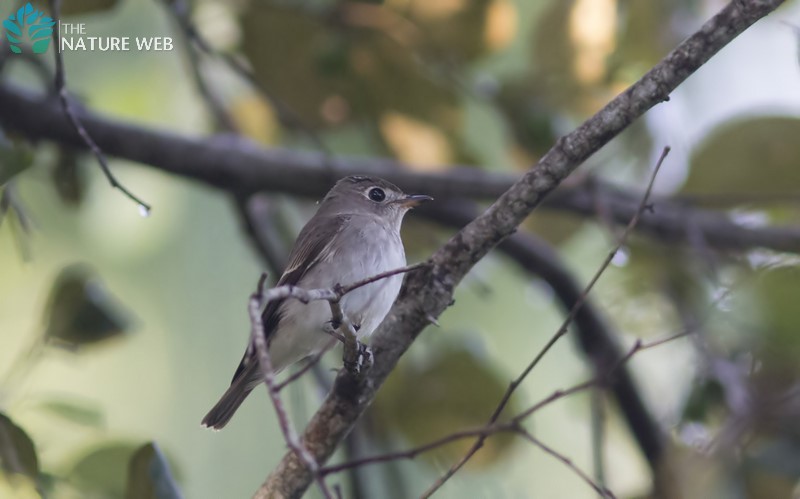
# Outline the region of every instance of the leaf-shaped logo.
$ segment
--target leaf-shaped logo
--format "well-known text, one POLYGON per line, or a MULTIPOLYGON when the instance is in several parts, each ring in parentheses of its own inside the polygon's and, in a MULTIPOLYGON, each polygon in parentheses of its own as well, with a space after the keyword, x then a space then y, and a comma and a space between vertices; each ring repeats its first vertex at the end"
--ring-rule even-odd
POLYGON ((35 9, 30 3, 27 3, 15 13, 12 13, 7 20, 2 23, 6 31, 6 37, 10 43, 10 48, 13 53, 23 53, 24 42, 29 42, 33 53, 38 54, 44 53, 47 49, 53 32, 53 27, 56 21, 49 17, 45 16, 43 12, 35 9))

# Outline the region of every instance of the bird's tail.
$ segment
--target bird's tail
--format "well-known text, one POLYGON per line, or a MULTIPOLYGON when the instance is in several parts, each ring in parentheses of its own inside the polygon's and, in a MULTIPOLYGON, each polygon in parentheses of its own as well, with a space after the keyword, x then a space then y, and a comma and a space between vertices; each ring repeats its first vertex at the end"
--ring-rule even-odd
POLYGON ((201 424, 206 427, 218 430, 222 429, 231 419, 239 407, 252 390, 259 384, 260 376, 260 371, 258 366, 258 362, 251 362, 240 375, 236 377, 230 386, 215 405, 203 419, 201 424))

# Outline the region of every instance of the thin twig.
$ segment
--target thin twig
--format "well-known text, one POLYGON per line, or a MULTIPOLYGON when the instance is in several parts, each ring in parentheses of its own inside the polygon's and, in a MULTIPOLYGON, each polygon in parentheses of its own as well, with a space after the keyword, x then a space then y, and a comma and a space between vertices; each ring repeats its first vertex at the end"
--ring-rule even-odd
MULTIPOLYGON (((610 264, 613 258, 622 247, 647 207, 648 200, 650 196, 655 179, 670 149, 667 145, 663 150, 661 155, 654 168, 643 196, 636 211, 620 237, 617 244, 609 253, 593 277, 571 309, 561 326, 519 376, 514 380, 510 384, 489 420, 490 424, 496 422, 516 389, 562 336, 566 334, 568 327, 574 319, 594 286, 610 264)), ((442 476, 438 479, 422 494, 421 498, 428 498, 434 493, 468 461, 483 445, 485 438, 481 436, 461 459, 456 463, 442 476)))
MULTIPOLYGON (((402 451, 398 451, 362 458, 335 465, 325 466, 320 469, 320 473, 324 475, 336 473, 362 466, 387 462, 403 459, 412 459, 422 454, 461 439, 476 437, 486 437, 501 432, 516 432, 524 420, 536 412, 558 400, 600 385, 603 380, 597 377, 563 389, 557 390, 504 423, 493 422, 477 428, 473 428, 457 431, 423 445, 402 451)), ((680 338, 686 336, 687 332, 683 332, 647 343, 637 340, 620 360, 610 369, 609 373, 616 371, 621 368, 636 354, 645 350, 659 346, 680 338)))
POLYGON ((335 473, 361 466, 382 463, 402 459, 412 459, 419 455, 456 441, 474 437, 485 437, 502 432, 516 432, 521 422, 536 412, 558 400, 588 389, 597 385, 597 380, 593 379, 578 384, 566 389, 558 390, 522 412, 507 422, 501 423, 496 422, 476 428, 462 430, 452 433, 428 443, 411 449, 367 457, 335 465, 322 467, 319 472, 324 475, 335 473))
POLYGON ((343 286, 337 285, 332 288, 323 288, 307 289, 291 285, 285 285, 272 288, 266 291, 264 295, 265 302, 288 298, 294 298, 304 303, 308 303, 312 301, 338 301, 346 294, 374 282, 399 274, 410 272, 426 266, 428 262, 424 262, 392 270, 343 286))
MULTIPOLYGON (((55 29, 53 33, 55 61, 56 68, 55 77, 55 87, 58 94, 62 109, 72 125, 86 146, 93 153, 112 188, 118 189, 127 197, 139 205, 140 213, 144 216, 149 216, 152 207, 134 194, 118 181, 111 171, 103 152, 86 130, 72 107, 66 86, 66 78, 63 60, 60 50, 60 29, 55 29)), ((61 0, 50 0, 51 15, 55 19, 60 19, 61 0)))
POLYGON ((236 133, 240 132, 235 121, 226 108, 223 101, 215 94, 204 76, 200 65, 201 61, 189 33, 182 29, 184 22, 182 18, 187 15, 188 6, 184 0, 166 1, 168 5, 168 10, 172 15, 176 25, 181 28, 183 41, 192 77, 199 93, 200 93, 220 130, 236 133))
POLYGON ((261 310, 264 303, 264 284, 268 275, 264 273, 259 279, 257 290, 251 297, 249 303, 249 313, 252 327, 251 334, 258 356, 260 369, 270 398, 274 407, 282 433, 287 444, 305 464, 313 475, 324 497, 329 499, 333 497, 324 480, 324 476, 319 473, 319 466, 314 457, 302 443, 291 423, 285 410, 276 385, 275 374, 268 350, 261 315, 261 310))
POLYGON ((343 295, 362 287, 377 281, 400 274, 402 274, 414 271, 430 265, 428 262, 421 262, 419 263, 383 272, 356 282, 346 286, 342 286, 340 290, 343 295))
POLYGON ((279 391, 283 390, 287 386, 303 376, 316 365, 327 352, 335 345, 335 341, 331 341, 324 347, 307 361, 303 367, 289 376, 282 382, 277 384, 275 388, 279 391))
POLYGON ((602 497, 611 499, 615 499, 615 495, 607 488, 596 482, 577 466, 567 457, 542 442, 536 438, 529 432, 520 427, 517 431, 524 438, 545 452, 563 463, 584 481, 588 484, 602 497))

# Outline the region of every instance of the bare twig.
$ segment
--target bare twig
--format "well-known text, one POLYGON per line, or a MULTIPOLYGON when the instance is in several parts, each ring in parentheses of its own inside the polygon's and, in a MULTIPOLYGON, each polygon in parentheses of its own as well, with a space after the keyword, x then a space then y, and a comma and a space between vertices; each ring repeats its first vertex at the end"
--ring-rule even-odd
POLYGON ((276 390, 281 391, 287 386, 303 376, 316 365, 327 352, 335 345, 335 341, 331 341, 322 349, 309 359, 306 362, 303 366, 280 383, 275 386, 276 390))
MULTIPOLYGON (((399 274, 411 272, 425 267, 429 265, 426 261, 384 272, 347 285, 337 285, 332 288, 323 288, 307 289, 292 285, 286 285, 273 288, 265 291, 264 298, 265 302, 288 298, 294 298, 304 303, 308 303, 312 301, 324 301, 337 302, 345 295, 357 289, 380 280, 399 274)), ((341 313, 341 308, 337 311, 341 313)), ((334 314, 338 313, 333 311, 334 314)))
POLYGON ((283 406, 275 380, 275 374, 268 350, 261 315, 261 310, 265 302, 264 297, 264 284, 268 275, 264 272, 259 280, 256 292, 250 297, 249 306, 249 312, 252 329, 251 338, 255 345, 258 356, 260 369, 270 398, 274 407, 282 433, 287 444, 303 461, 313 475, 324 497, 329 499, 333 497, 325 482, 324 477, 319 472, 319 466, 314 457, 304 446, 294 429, 283 406))
POLYGON ((413 459, 419 455, 456 441, 468 438, 477 437, 486 438, 491 435, 501 432, 516 432, 520 423, 534 413, 560 399, 585 390, 596 385, 596 380, 590 380, 566 389, 558 390, 513 418, 507 422, 501 423, 493 422, 477 428, 467 429, 455 432, 418 447, 407 450, 388 453, 364 458, 340 464, 328 466, 321 468, 321 474, 331 474, 357 467, 403 459, 413 459))
POLYGON ((546 445, 535 437, 529 432, 520 427, 517 432, 533 444, 545 452, 563 463, 582 479, 585 482, 591 486, 601 497, 605 498, 614 499, 615 495, 607 488, 596 482, 578 467, 568 458, 554 449, 546 445))
MULTIPOLYGON (((139 206, 140 213, 144 216, 149 216, 152 207, 146 203, 121 184, 112 173, 101 149, 88 133, 72 107, 66 85, 66 75, 62 55, 59 49, 60 45, 60 30, 56 28, 53 32, 55 62, 56 67, 55 78, 55 86, 63 111, 87 148, 93 153, 112 188, 117 189, 139 206)), ((55 19, 60 19, 60 12, 61 0, 50 0, 51 15, 55 19)))
MULTIPOLYGON (((516 415, 508 421, 503 423, 491 422, 481 427, 462 430, 454 432, 423 445, 402 451, 397 451, 363 458, 334 465, 325 466, 320 469, 320 473, 326 475, 340 472, 358 467, 405 459, 413 459, 420 455, 456 441, 468 438, 481 437, 487 437, 500 432, 518 432, 522 422, 535 413, 547 406, 563 398, 597 387, 605 382, 604 378, 596 377, 568 388, 558 390, 516 415)), ((647 343, 637 340, 620 360, 609 371, 607 375, 620 369, 637 353, 659 346, 683 337, 686 333, 681 333, 647 343)))
MULTIPOLYGON (((621 249, 647 206, 648 201, 656 176, 671 148, 665 147, 652 173, 644 194, 634 215, 621 235, 615 247, 610 251, 557 331, 516 379, 512 381, 503 396, 489 420, 490 424, 496 422, 517 388, 548 352, 567 331, 569 326, 575 318, 584 302, 596 283, 608 267, 616 253, 621 249)), ((434 482, 422 496, 426 498, 431 496, 471 458, 483 445, 485 438, 481 436, 462 458, 451 467, 447 472, 434 482)))
POLYGON ((228 111, 224 103, 212 89, 203 74, 199 56, 194 47, 190 34, 184 28, 184 16, 188 16, 188 4, 182 0, 167 1, 169 11, 172 15, 176 25, 181 28, 185 50, 193 80, 198 91, 203 98, 219 129, 235 133, 239 131, 235 121, 228 111))
POLYGON ((376 275, 339 288, 339 292, 343 295, 374 282, 396 275, 411 272, 428 266, 431 264, 427 262, 419 262, 421 263, 414 264, 384 272, 376 275))

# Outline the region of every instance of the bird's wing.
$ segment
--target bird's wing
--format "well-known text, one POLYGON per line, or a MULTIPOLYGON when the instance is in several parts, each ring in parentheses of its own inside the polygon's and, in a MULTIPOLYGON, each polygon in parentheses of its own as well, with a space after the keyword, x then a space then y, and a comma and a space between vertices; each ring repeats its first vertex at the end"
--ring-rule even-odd
MULTIPOLYGON (((320 261, 326 259, 332 251, 332 242, 337 234, 342 230, 351 217, 347 215, 338 215, 325 218, 325 223, 316 222, 307 224, 300 233, 290 254, 286 269, 279 280, 276 286, 289 285, 297 285, 303 276, 320 261)), ((269 302, 262 314, 264 333, 268 341, 272 333, 276 330, 281 319, 281 313, 279 308, 284 299, 269 302)), ((254 357, 255 347, 251 341, 233 377, 234 382, 246 368, 250 362, 258 361, 254 357)))

